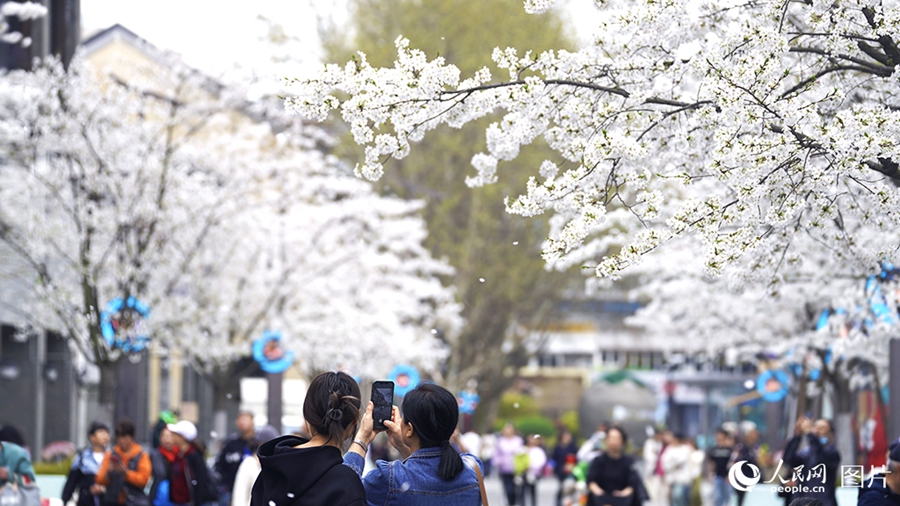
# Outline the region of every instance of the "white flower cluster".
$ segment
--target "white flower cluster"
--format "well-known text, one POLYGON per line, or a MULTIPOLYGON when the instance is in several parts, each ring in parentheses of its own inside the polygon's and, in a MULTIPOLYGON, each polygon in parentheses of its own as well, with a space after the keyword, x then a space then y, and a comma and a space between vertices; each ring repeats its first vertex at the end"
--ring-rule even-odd
MULTIPOLYGON (((58 61, 49 61, 30 72, 14 71, 0 78, 0 308, 12 308, 17 324, 61 333, 94 363, 115 359, 118 353, 99 338, 99 314, 113 298, 134 296, 149 306, 152 314, 144 323, 146 332, 160 345, 173 349, 208 373, 249 354, 250 343, 268 329, 281 330, 287 347, 303 347, 301 362, 309 371, 342 367, 367 376, 383 376, 398 359, 433 367, 444 356, 443 346, 430 332, 437 327, 452 337, 462 325, 453 291, 439 280, 452 272, 447 263, 433 259, 423 244, 426 234, 419 203, 379 197, 370 184, 357 178, 332 158, 312 148, 331 139, 285 114, 278 103, 265 122, 251 120, 265 104, 248 105, 240 92, 225 89, 214 95, 204 91, 208 81, 190 68, 136 68, 126 85, 107 80, 103 71, 76 57, 67 72, 58 61)), ((373 148, 390 154, 400 148, 391 136, 372 137, 373 148)))
MULTIPOLYGON (((709 274, 733 272, 742 283, 775 280, 816 255, 805 248, 830 252, 820 270, 834 274, 871 272, 883 260, 895 260, 897 241, 900 124, 896 104, 898 9, 866 1, 832 2, 707 2, 700 0, 641 1, 609 0, 596 4, 605 14, 591 45, 577 51, 519 55, 515 49, 495 49, 492 56, 499 68, 509 70, 509 80, 492 82, 486 70, 461 83, 458 70, 441 58, 430 60, 398 39, 398 60, 393 68, 372 69, 362 55, 342 68, 332 65, 315 78, 295 82, 288 109, 319 120, 335 109, 351 127, 356 142, 367 146, 363 174, 377 178, 387 157, 407 157, 410 144, 441 123, 456 126, 496 112, 500 117, 486 129, 487 152, 472 157, 477 175, 466 180, 471 185, 489 184, 498 177, 498 163, 516 158, 520 147, 542 137, 559 155, 537 167, 524 195, 507 200, 508 211, 528 216, 550 211, 556 216, 543 256, 560 268, 578 263, 595 266, 597 275, 616 278, 651 252, 684 235, 695 235, 703 246, 702 263, 709 274)), ((553 5, 550 1, 528 1, 527 10, 539 12, 553 5)))

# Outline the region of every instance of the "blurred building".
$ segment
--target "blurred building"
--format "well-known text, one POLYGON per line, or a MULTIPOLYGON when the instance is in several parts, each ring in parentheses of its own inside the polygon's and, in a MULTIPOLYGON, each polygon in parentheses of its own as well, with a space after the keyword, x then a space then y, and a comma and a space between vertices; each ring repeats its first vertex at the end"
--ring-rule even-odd
MULTIPOLYGON (((10 44, 0 44, 0 68, 30 70, 34 59, 52 55, 59 56, 67 66, 80 42, 80 0, 30 0, 35 3, 41 4, 48 9, 48 16, 31 20, 6 19, 10 26, 8 31, 21 33, 26 43, 10 44)), ((11 0, 0 0, 1 5, 11 0)))
POLYGON ((644 439, 644 427, 664 426, 704 441, 721 423, 731 420, 752 420, 765 429, 765 405, 748 394, 747 381, 756 377, 756 365, 724 356, 708 356, 702 344, 679 336, 651 336, 638 327, 627 325, 625 320, 640 308, 640 304, 626 301, 624 295, 612 293, 608 298, 570 300, 561 304, 558 311, 561 317, 533 333, 532 341, 535 353, 528 366, 520 370, 521 377, 527 382, 529 394, 536 399, 546 415, 555 418, 569 411, 578 410, 583 436, 588 436, 601 421, 612 422, 628 427, 638 443, 644 439), (625 392, 624 397, 613 393, 625 392))

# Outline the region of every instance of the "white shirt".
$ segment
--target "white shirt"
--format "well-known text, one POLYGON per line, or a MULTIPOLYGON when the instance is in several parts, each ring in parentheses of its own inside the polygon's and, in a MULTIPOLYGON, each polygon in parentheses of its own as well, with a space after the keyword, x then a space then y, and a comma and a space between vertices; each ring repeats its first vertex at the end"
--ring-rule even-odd
POLYGON ((547 462, 547 457, 545 452, 539 445, 534 447, 528 447, 525 449, 528 453, 529 457, 529 467, 527 473, 533 477, 538 478, 542 476, 543 470, 547 462))
POLYGON ((664 471, 664 477, 666 482, 672 484, 689 484, 693 481, 691 461, 692 448, 687 445, 670 445, 662 455, 661 460, 662 467, 664 471))
POLYGON ((252 488, 261 470, 259 459, 255 456, 247 456, 241 463, 236 474, 232 494, 231 506, 249 506, 251 498, 252 488))

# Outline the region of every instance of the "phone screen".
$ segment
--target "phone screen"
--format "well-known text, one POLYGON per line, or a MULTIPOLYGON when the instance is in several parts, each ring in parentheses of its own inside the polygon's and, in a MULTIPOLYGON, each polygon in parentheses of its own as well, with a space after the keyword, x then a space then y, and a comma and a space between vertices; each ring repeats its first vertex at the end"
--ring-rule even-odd
POLYGON ((373 383, 371 399, 374 405, 373 413, 374 427, 380 429, 385 429, 384 420, 390 420, 392 415, 393 395, 394 384, 390 381, 377 381, 373 383))

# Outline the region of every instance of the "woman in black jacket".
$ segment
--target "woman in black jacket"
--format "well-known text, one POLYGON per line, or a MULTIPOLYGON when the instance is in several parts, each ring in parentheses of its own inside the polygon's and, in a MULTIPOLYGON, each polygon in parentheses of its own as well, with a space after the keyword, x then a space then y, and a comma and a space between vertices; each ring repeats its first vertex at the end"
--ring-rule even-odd
POLYGON ((605 441, 606 447, 605 452, 595 458, 590 465, 587 478, 589 490, 589 505, 594 506, 608 505, 617 506, 640 506, 645 499, 645 491, 642 480, 634 467, 634 460, 630 456, 623 454, 627 440, 627 435, 621 427, 613 426, 607 432, 605 441))
POLYGON ((283 436, 263 444, 258 451, 261 470, 251 494, 251 506, 366 506, 365 490, 357 473, 343 464, 342 449, 345 440, 355 434, 360 418, 360 388, 351 377, 341 372, 328 372, 319 375, 310 384, 304 403, 303 411, 307 432, 313 436, 309 439, 292 436, 283 436))

